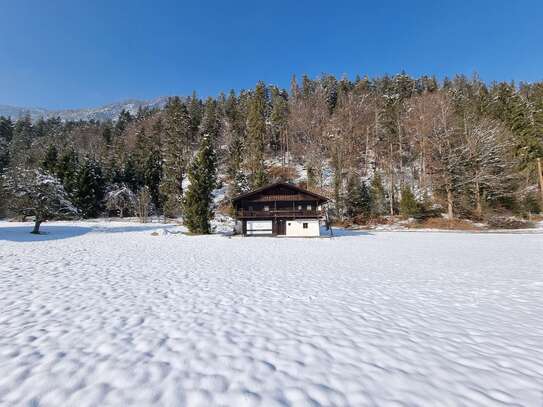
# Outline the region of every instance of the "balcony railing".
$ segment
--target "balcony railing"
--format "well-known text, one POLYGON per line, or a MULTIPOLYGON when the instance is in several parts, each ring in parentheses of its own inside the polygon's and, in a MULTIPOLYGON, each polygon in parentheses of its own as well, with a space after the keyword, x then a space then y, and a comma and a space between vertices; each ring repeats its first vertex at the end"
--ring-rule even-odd
POLYGON ((258 218, 269 217, 273 218, 277 217, 292 218, 318 218, 324 216, 324 212, 321 210, 304 210, 282 209, 271 209, 267 211, 261 210, 249 210, 241 209, 236 211, 236 217, 241 218, 258 218))

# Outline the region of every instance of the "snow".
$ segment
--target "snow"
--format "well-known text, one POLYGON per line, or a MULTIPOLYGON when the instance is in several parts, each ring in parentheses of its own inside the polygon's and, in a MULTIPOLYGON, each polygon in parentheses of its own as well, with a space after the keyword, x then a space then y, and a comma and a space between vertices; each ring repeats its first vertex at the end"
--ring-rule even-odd
POLYGON ((183 235, 179 226, 96 221, 46 223, 43 236, 30 235, 31 224, 0 222, 0 406, 106 406, 110 405, 231 406, 497 405, 543 405, 543 234, 466 234, 458 233, 337 231, 334 239, 281 239, 183 235))

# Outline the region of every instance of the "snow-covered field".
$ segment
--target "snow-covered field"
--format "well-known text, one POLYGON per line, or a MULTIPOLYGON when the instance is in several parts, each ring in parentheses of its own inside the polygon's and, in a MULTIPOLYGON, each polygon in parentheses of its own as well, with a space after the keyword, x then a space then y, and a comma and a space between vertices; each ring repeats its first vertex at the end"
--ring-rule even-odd
POLYGON ((181 235, 159 232, 169 226, 97 222, 45 224, 45 236, 28 235, 31 225, 0 222, 0 406, 126 406, 130 405, 209 406, 368 406, 543 405, 543 234, 476 234, 409 232, 344 233, 333 239, 284 239, 181 235))

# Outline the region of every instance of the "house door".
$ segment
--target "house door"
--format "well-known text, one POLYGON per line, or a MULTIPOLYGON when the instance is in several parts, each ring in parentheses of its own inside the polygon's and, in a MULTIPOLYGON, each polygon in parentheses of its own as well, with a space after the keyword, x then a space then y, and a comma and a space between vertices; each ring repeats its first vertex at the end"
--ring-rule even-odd
POLYGON ((276 234, 279 235, 286 235, 286 221, 282 219, 279 219, 275 221, 276 225, 276 234))

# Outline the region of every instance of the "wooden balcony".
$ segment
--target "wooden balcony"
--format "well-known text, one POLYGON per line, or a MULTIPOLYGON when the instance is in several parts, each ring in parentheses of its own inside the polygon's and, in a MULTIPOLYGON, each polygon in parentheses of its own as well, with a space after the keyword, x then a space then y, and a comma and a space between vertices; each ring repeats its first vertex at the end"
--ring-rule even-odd
POLYGON ((292 219, 307 218, 319 218, 324 217, 324 210, 304 210, 282 209, 271 209, 267 211, 261 210, 252 210, 238 209, 235 214, 236 218, 241 219, 249 219, 256 218, 260 219, 269 218, 288 218, 292 219))

